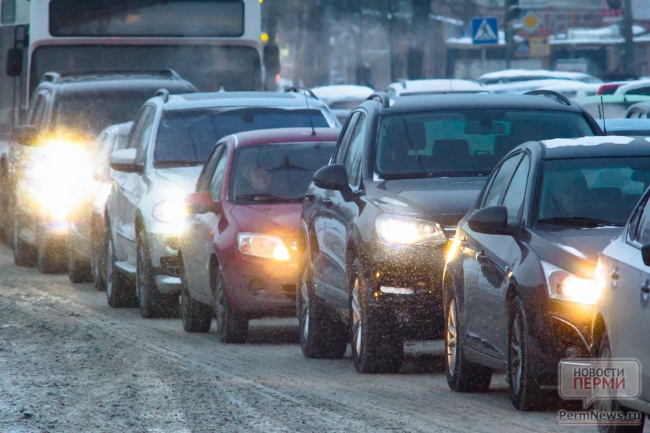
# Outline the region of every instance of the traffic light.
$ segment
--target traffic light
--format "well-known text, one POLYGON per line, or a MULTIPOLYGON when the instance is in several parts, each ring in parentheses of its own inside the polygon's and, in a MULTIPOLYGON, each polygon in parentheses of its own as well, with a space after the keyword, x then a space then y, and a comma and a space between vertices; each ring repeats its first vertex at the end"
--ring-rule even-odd
POLYGON ((519 6, 519 0, 506 0, 505 4, 506 8, 505 13, 506 22, 509 22, 519 18, 521 14, 521 10, 519 6))

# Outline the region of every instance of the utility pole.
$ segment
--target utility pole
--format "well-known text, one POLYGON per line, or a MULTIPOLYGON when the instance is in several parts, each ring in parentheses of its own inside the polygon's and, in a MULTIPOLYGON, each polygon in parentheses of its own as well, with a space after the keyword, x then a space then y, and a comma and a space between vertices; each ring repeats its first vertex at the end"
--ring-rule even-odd
POLYGON ((631 0, 623 0, 623 21, 622 32, 624 39, 622 62, 623 70, 626 75, 636 75, 636 69, 634 52, 633 27, 633 13, 631 0))

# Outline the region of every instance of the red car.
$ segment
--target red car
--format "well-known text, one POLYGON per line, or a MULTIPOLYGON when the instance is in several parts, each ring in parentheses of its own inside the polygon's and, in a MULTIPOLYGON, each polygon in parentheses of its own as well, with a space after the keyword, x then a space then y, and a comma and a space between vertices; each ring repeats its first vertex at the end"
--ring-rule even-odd
POLYGON ((306 191, 316 170, 328 163, 339 134, 339 129, 294 128, 251 131, 225 137, 216 145, 199 178, 195 192, 186 198, 188 216, 180 240, 182 294, 181 292, 181 311, 183 326, 186 332, 208 332, 215 314, 221 342, 239 343, 247 341, 249 320, 265 316, 290 316, 295 314, 298 262, 297 243, 302 205, 306 191))

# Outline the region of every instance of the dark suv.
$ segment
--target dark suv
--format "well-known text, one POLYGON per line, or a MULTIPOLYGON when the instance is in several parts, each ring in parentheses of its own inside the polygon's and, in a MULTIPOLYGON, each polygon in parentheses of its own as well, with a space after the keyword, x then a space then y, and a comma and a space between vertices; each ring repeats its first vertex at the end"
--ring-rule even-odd
POLYGON ((455 232, 455 226, 474 202, 489 173, 503 155, 522 142, 560 137, 568 138, 603 134, 596 122, 579 106, 556 94, 547 93, 547 97, 532 95, 453 94, 403 97, 393 103, 385 94, 375 94, 351 113, 342 132, 329 165, 316 172, 303 204, 301 244, 304 254, 303 266, 298 285, 298 313, 301 329, 300 337, 303 353, 308 357, 342 357, 350 337, 355 368, 360 372, 395 372, 401 367, 404 339, 438 338, 442 335, 444 315, 441 294, 442 276, 446 249, 455 232))
POLYGON ((92 179, 93 159, 97 134, 109 125, 133 120, 142 104, 159 90, 164 89, 169 93, 185 93, 198 91, 194 85, 183 79, 173 70, 164 69, 152 71, 121 71, 62 74, 54 72, 46 73, 43 80, 34 91, 26 124, 17 128, 10 153, 10 180, 2 185, 9 190, 0 195, 9 198, 2 216, 3 229, 13 232, 14 262, 20 266, 37 265, 42 272, 63 272, 67 266, 67 235, 70 215, 77 211, 81 203, 87 198, 92 179))

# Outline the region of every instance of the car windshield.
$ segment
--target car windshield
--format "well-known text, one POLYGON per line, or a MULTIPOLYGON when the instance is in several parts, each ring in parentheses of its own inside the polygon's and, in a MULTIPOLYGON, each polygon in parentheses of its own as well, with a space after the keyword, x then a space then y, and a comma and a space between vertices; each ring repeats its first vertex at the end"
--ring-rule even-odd
POLYGON ((650 157, 629 156, 625 157, 591 158, 579 158, 555 160, 548 160, 543 163, 539 207, 536 220, 540 223, 573 226, 585 226, 604 225, 623 226, 644 191, 650 184, 650 157))
POLYGON ((154 163, 158 165, 172 165, 179 162, 186 163, 203 163, 207 158, 213 147, 220 138, 236 133, 253 130, 265 129, 299 127, 321 127, 329 127, 328 121, 320 110, 267 108, 262 106, 252 108, 230 109, 226 110, 214 109, 171 111, 166 112, 160 124, 156 140, 154 155, 154 163))
POLYGON ((53 123, 56 128, 70 129, 95 135, 108 125, 126 122, 133 119, 144 102, 154 95, 155 89, 142 92, 133 92, 109 95, 95 95, 73 96, 59 98, 55 111, 53 123))
POLYGON ((406 114, 387 117, 380 123, 375 169, 380 176, 387 177, 460 176, 472 176, 488 174, 500 159, 509 151, 523 142, 553 138, 571 138, 595 135, 586 119, 581 114, 568 112, 523 110, 516 111, 502 110, 467 110, 458 112, 438 112, 406 114))
POLYGON ((230 200, 238 202, 266 202, 273 201, 284 202, 301 200, 311 181, 315 171, 328 163, 334 148, 334 142, 314 143, 292 143, 244 147, 237 150, 233 164, 231 180, 229 191, 230 200))

